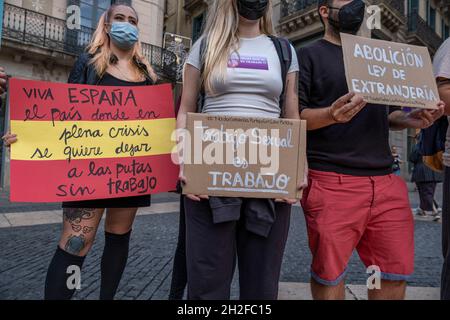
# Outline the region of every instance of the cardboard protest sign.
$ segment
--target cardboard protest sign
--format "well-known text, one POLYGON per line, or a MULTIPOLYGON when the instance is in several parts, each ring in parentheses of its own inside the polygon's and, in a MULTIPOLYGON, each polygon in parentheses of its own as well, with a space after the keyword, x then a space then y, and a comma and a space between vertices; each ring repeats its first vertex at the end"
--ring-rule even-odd
POLYGON ((431 59, 427 48, 405 44, 372 39, 341 33, 346 76, 349 90, 361 95, 370 103, 396 106, 435 109, 439 98, 436 82, 433 75, 431 59))
POLYGON ((264 198, 301 198, 301 193, 297 189, 298 184, 304 179, 306 156, 306 121, 286 119, 239 117, 231 116, 219 116, 189 113, 187 117, 187 133, 184 139, 183 149, 184 173, 187 182, 183 189, 184 194, 237 197, 264 198))
POLYGON ((175 189, 179 167, 171 162, 171 153, 174 143, 170 140, 175 124, 171 85, 132 87, 93 86, 10 79, 10 106, 11 132, 17 134, 18 140, 11 148, 11 201, 42 202, 58 202, 133 196, 169 191, 175 189))

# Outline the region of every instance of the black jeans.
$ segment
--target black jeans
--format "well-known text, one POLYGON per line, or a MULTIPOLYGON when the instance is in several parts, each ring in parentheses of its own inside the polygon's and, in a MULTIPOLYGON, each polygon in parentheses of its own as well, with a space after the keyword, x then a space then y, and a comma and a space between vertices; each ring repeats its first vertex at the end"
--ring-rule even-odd
POLYGON ((235 269, 236 257, 238 262, 239 274, 240 300, 276 300, 278 295, 278 285, 283 255, 289 230, 291 206, 284 203, 276 203, 276 219, 267 238, 247 231, 243 217, 238 221, 233 221, 214 224, 209 201, 195 202, 185 197, 186 231, 186 244, 188 287, 188 299, 197 300, 230 300, 230 289, 235 269))
POLYGON ((442 246, 444 262, 443 265, 441 279, 441 300, 450 300, 450 253, 449 249, 450 245, 450 167, 445 167, 445 175, 443 189, 443 197, 442 220, 442 246))
POLYGON ((420 208, 425 211, 433 211, 434 197, 436 187, 437 183, 435 182, 416 182, 420 199, 420 208))

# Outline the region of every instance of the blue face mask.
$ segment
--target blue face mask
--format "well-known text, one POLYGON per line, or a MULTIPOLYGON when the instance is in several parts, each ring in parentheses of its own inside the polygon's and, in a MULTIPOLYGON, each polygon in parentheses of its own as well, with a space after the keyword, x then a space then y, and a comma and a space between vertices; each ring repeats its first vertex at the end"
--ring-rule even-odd
POLYGON ((111 39, 116 46, 122 49, 127 50, 132 48, 134 44, 138 41, 139 36, 139 32, 137 28, 131 24, 127 22, 112 22, 111 29, 109 33, 111 39))

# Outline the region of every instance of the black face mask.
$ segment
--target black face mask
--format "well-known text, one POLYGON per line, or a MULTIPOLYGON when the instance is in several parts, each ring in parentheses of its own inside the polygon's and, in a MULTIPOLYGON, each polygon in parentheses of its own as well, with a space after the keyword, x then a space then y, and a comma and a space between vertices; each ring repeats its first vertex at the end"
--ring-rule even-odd
POLYGON ((337 21, 329 17, 328 19, 330 24, 338 33, 340 32, 352 34, 356 34, 359 30, 363 22, 365 13, 365 3, 361 0, 354 0, 346 5, 340 8, 333 7, 329 7, 329 9, 334 9, 339 10, 338 16, 339 20, 337 21))
POLYGON ((261 18, 265 13, 267 9, 268 4, 268 0, 238 0, 237 5, 238 3, 238 7, 239 15, 246 19, 251 20, 257 20, 261 18))

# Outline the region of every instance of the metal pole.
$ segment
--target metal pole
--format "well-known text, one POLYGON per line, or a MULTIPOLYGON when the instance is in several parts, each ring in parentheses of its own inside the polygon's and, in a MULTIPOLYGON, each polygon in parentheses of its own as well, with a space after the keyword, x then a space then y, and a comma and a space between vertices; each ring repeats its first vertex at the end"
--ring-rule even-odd
POLYGON ((2 36, 3 26, 4 20, 3 22, 4 10, 4 0, 0 0, 0 47, 1 49, 2 36))
POLYGON ((23 39, 23 42, 25 42, 26 38, 26 33, 27 17, 27 11, 25 8, 24 23, 23 39))
MULTIPOLYGON (((0 187, 4 189, 6 186, 6 167, 7 155, 8 151, 7 148, 3 142, 2 145, 2 150, 1 169, 2 167, 0 178, 0 187)), ((9 122, 10 124, 9 117, 9 109, 10 105, 9 100, 9 93, 10 92, 6 91, 6 107, 4 123, 4 128, 5 128, 4 132, 7 133, 9 129, 9 122)), ((7 86, 8 88, 8 83, 7 86)))
POLYGON ((45 48, 46 44, 45 46, 46 41, 47 25, 47 15, 45 15, 44 24, 44 37, 43 44, 45 48))

